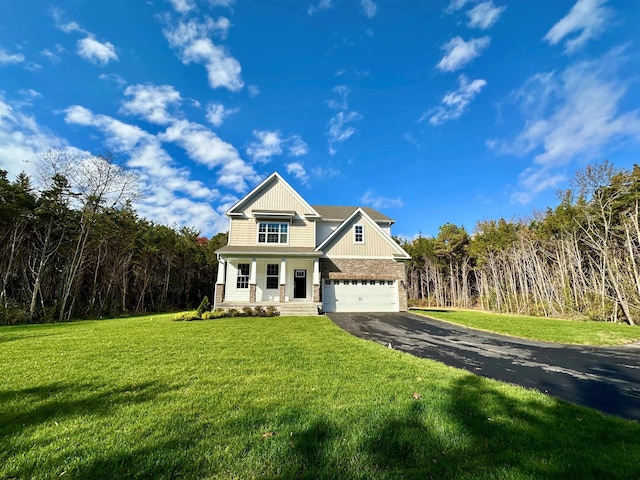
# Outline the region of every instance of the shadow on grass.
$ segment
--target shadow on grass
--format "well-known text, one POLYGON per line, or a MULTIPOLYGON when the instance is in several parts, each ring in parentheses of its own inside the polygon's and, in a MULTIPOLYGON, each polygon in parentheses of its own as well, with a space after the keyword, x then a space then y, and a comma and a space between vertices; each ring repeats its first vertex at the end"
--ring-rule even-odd
MULTIPOLYGON (((640 479, 640 425, 604 416, 594 411, 560 402, 536 398, 524 399, 505 394, 500 385, 472 375, 465 375, 450 384, 446 398, 436 405, 431 402, 426 391, 423 398, 414 400, 389 399, 387 404, 372 399, 371 405, 354 405, 341 413, 289 400, 269 404, 247 401, 230 410, 225 418, 207 417, 206 411, 176 412, 168 419, 159 419, 140 440, 113 444, 107 449, 80 453, 80 460, 68 472, 69 478, 238 478, 281 479, 295 478, 318 479, 467 478, 640 479), (263 433, 274 430, 274 436, 263 433)), ((2 418, 0 434, 4 439, 24 422, 39 423, 77 413, 112 414, 114 407, 131 402, 153 401, 156 396, 170 389, 162 385, 151 383, 139 386, 136 396, 121 388, 101 391, 80 401, 45 400, 52 391, 58 398, 79 388, 68 385, 54 385, 17 392, 4 392, 4 395, 32 396, 36 404, 33 411, 2 418)), ((48 461, 57 477, 65 461, 61 456, 48 461)), ((18 476, 31 476, 29 471, 20 471, 18 476)))
POLYGON ((171 389, 156 382, 148 382, 138 385, 134 385, 105 388, 104 385, 55 383, 36 387, 17 390, 6 390, 0 391, 0 437, 7 439, 30 427, 48 423, 52 424, 56 422, 60 423, 70 418, 81 415, 110 415, 117 407, 151 401, 159 395, 171 389), (30 408, 16 408, 11 405, 15 399, 21 407, 28 403, 30 408))
POLYGON ((506 395, 499 388, 476 376, 468 375, 454 383, 450 391, 450 402, 444 418, 441 411, 430 414, 430 404, 417 399, 394 416, 379 420, 374 412, 366 411, 361 422, 372 425, 367 435, 350 442, 348 428, 325 417, 319 419, 301 432, 294 433, 290 456, 279 459, 284 470, 279 474, 265 474, 262 479, 309 478, 396 478, 413 479, 436 478, 529 478, 563 479, 570 478, 593 479, 640 479, 640 426, 602 415, 594 411, 562 402, 526 401, 506 395))

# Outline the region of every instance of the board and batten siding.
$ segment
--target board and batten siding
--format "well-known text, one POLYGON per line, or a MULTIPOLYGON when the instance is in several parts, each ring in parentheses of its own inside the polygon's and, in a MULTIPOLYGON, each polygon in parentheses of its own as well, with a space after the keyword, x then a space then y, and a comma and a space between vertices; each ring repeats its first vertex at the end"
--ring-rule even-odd
POLYGON ((392 258, 397 252, 382 235, 370 222, 365 220, 361 215, 356 215, 342 231, 339 235, 339 238, 333 240, 324 249, 325 253, 328 257, 335 256, 366 257, 385 257, 392 258), (358 245, 354 241, 354 224, 364 225, 364 243, 358 245))
POLYGON ((276 182, 256 196, 252 203, 246 205, 244 211, 248 214, 252 209, 265 210, 282 210, 295 211, 301 216, 311 213, 299 199, 288 190, 285 186, 278 182, 276 182))
POLYGON ((310 213, 303 203, 279 182, 275 182, 270 187, 259 193, 253 201, 244 207, 244 218, 231 218, 229 245, 240 246, 248 246, 257 245, 257 219, 253 217, 251 210, 278 210, 295 211, 297 218, 291 219, 288 245, 292 247, 316 247, 315 228, 315 221, 310 221, 303 217, 306 213, 310 213))
POLYGON ((230 259, 227 263, 226 281, 225 290, 225 301, 236 302, 249 302, 250 298, 250 292, 249 288, 243 289, 236 289, 238 268, 236 266, 240 263, 247 263, 251 266, 251 259, 230 259))
POLYGON ((277 287, 274 289, 266 289, 266 280, 267 264, 278 264, 278 273, 280 273, 281 261, 279 258, 272 258, 270 259, 258 259, 256 267, 256 300, 259 302, 279 302, 279 282, 277 287))

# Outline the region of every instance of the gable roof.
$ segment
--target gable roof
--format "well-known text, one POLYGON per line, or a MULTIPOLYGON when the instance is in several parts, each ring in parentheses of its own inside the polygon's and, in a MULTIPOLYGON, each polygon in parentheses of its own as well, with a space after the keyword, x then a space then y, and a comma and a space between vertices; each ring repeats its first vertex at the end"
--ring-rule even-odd
POLYGON ((246 204, 263 190, 269 186, 274 180, 282 184, 289 193, 302 203, 306 209, 310 212, 310 216, 320 217, 320 214, 310 205, 276 172, 274 172, 242 198, 226 212, 226 216, 236 216, 242 214, 241 207, 246 204))
POLYGON ((364 220, 397 252, 397 256, 401 258, 409 259, 410 257, 407 252, 398 245, 389 235, 385 233, 375 220, 371 218, 363 208, 357 207, 355 211, 338 226, 316 249, 316 251, 323 251, 327 245, 336 239, 339 238, 348 227, 353 218, 360 214, 363 220, 364 220))
POLYGON ((345 206, 320 206, 314 205, 313 207, 321 216, 323 220, 328 220, 343 221, 348 218, 359 208, 363 210, 372 219, 377 222, 389 222, 390 224, 394 223, 394 220, 374 209, 369 207, 345 206))

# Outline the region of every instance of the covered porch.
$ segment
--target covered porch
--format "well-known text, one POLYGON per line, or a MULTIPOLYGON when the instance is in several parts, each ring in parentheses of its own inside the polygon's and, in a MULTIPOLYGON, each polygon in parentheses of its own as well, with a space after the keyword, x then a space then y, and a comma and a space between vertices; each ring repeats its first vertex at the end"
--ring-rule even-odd
POLYGON ((320 276, 319 253, 311 251, 297 252, 284 255, 278 252, 244 252, 229 248, 224 247, 218 251, 219 266, 215 290, 216 291, 214 306, 218 308, 225 308, 280 306, 291 303, 320 304, 320 276))

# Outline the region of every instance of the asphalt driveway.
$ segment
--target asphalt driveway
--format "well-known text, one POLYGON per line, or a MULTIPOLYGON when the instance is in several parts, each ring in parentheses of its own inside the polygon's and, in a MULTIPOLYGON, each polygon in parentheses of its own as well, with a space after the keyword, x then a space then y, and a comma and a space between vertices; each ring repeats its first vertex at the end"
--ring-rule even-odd
POLYGON ((433 359, 454 367, 462 368, 479 375, 535 389, 565 400, 597 409, 603 412, 631 419, 640 420, 640 347, 636 345, 604 348, 560 345, 519 339, 478 331, 410 313, 329 313, 329 318, 337 325, 349 333, 419 357, 433 359))

